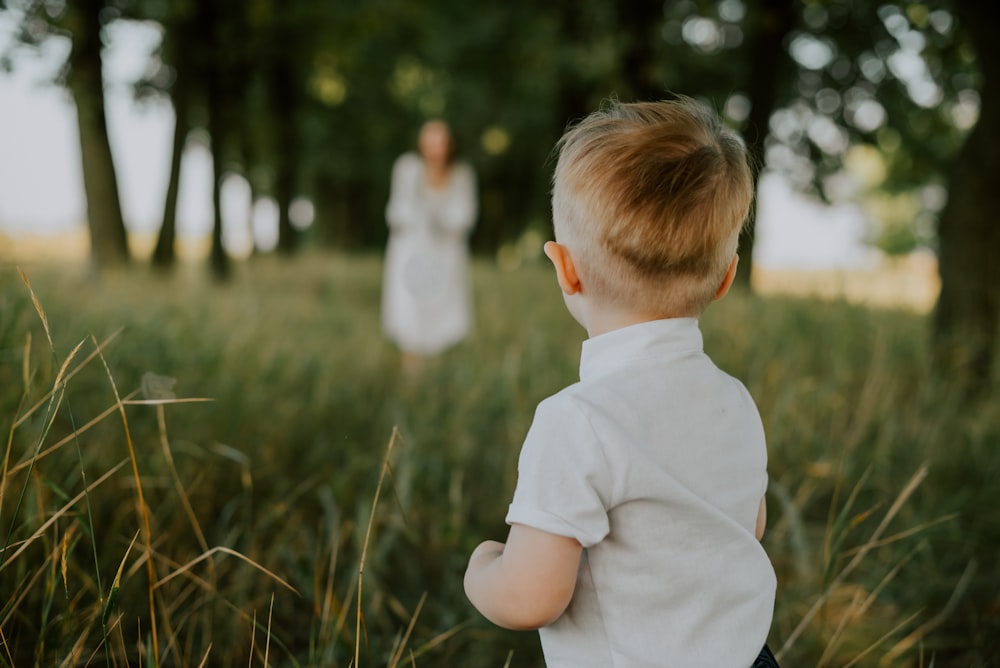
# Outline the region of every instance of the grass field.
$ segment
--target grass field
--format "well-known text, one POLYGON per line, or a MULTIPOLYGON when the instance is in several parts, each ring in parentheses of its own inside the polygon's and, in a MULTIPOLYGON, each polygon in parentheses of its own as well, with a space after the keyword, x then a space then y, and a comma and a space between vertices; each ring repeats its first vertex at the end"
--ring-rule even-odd
MULTIPOLYGON (((480 619, 465 600, 461 580, 467 555, 480 540, 505 536, 503 517, 515 480, 517 452, 538 401, 575 379, 582 332, 567 316, 545 267, 532 265, 506 273, 485 262, 475 264, 476 333, 411 378, 402 373, 397 352, 378 334, 379 258, 308 254, 292 263, 261 257, 239 265, 231 285, 209 283, 201 266, 185 266, 168 278, 138 268, 94 282, 74 267, 25 266, 38 306, 13 265, 0 265, 0 426, 6 438, 0 492, 0 666, 112 665, 117 666, 542 666, 536 633, 501 632, 480 619)), ((995 394, 966 406, 946 383, 928 379, 926 316, 909 310, 877 310, 839 301, 734 295, 712 307, 702 320, 707 349, 721 367, 744 380, 761 407, 770 449, 769 529, 764 542, 780 575, 777 607, 770 642, 786 666, 996 666, 1000 652, 1000 409, 995 394)))

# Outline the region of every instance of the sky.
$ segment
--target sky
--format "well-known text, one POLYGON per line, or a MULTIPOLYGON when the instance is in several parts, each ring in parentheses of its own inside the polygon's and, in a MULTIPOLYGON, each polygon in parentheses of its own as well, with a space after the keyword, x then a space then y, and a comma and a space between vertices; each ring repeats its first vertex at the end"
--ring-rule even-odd
MULTIPOLYGON (((50 83, 70 45, 64 40, 49 40, 39 52, 17 51, 13 72, 0 72, 0 235, 49 234, 68 231, 85 225, 85 207, 75 111, 67 91, 50 83)), ((154 234, 159 225, 166 188, 174 115, 167 100, 133 101, 129 85, 142 75, 147 57, 160 40, 155 27, 118 23, 112 25, 105 57, 109 133, 127 228, 132 232, 154 234)), ((758 266, 773 268, 848 268, 870 264, 873 252, 864 245, 865 219, 857 207, 847 204, 828 207, 797 192, 777 174, 764 174, 758 196, 758 219, 754 261, 758 266)), ((190 142, 182 164, 178 217, 178 235, 191 238, 209 234, 212 216, 208 151, 196 141, 190 142)), ((247 184, 235 177, 223 185, 223 220, 246 220, 252 206, 256 244, 266 249, 276 241, 276 210, 268 199, 251 206, 247 184)), ((226 229, 227 246, 237 253, 250 245, 245 225, 232 225, 226 229)), ((12 42, 13 20, 8 12, 0 12, 0 53, 12 42)))

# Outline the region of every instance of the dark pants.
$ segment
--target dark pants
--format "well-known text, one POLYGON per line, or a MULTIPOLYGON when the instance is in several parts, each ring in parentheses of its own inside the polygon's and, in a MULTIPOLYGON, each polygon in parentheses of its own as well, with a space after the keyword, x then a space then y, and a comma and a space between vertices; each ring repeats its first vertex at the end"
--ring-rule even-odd
POLYGON ((766 644, 765 644, 751 668, 779 668, 779 664, 766 644))

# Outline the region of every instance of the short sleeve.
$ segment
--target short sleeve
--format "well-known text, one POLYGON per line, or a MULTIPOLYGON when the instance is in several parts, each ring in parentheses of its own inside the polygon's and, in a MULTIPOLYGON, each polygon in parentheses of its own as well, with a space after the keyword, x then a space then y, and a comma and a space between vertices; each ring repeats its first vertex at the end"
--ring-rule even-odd
POLYGON ((571 398, 561 393, 544 401, 539 405, 519 456, 517 485, 506 519, 508 524, 521 524, 554 534, 575 538, 586 548, 598 543, 609 533, 608 506, 612 475, 606 456, 583 411, 571 398))

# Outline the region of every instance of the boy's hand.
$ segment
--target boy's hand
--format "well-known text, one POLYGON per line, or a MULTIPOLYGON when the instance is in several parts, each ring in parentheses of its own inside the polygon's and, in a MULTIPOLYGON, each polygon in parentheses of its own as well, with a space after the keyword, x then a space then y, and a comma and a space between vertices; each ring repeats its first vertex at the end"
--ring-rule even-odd
POLYGON ((518 630, 536 629, 555 621, 566 609, 574 591, 582 550, 580 543, 574 539, 549 533, 523 525, 513 524, 506 544, 495 541, 487 541, 479 545, 472 553, 465 576, 465 590, 471 602, 489 620, 502 627, 518 630))

